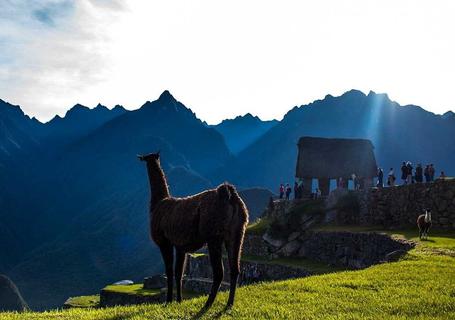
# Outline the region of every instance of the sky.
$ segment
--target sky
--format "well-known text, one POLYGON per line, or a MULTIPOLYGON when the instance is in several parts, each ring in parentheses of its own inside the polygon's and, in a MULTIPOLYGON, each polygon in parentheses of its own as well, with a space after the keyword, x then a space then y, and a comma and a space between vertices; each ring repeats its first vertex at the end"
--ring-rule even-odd
POLYGON ((309 103, 328 94, 337 95, 354 88, 367 93, 371 90, 387 94, 400 104, 415 104, 438 114, 455 109, 455 1, 381 0, 256 1, 172 0, 154 1, 136 0, 0 0, 0 99, 20 105, 26 114, 47 122, 56 114, 63 116, 68 109, 77 103, 92 107, 100 103, 109 107, 119 104, 128 109, 136 109, 148 100, 153 101, 166 89, 209 124, 249 112, 265 119, 280 119, 293 107, 309 103))

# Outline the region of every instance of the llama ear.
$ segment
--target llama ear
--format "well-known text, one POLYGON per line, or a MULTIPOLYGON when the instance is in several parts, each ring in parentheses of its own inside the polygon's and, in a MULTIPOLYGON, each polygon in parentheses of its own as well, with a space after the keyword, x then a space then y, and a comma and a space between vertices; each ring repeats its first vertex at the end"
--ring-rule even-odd
POLYGON ((142 155, 137 154, 137 158, 141 161, 143 161, 144 160, 144 156, 142 155))

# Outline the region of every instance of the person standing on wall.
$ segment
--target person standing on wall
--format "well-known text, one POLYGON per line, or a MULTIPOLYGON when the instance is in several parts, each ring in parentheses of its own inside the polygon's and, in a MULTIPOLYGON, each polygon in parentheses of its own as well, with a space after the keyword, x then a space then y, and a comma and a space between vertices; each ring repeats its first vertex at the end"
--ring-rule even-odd
POLYGON ((389 187, 394 187, 395 185, 395 179, 396 179, 395 177, 393 168, 390 168, 390 170, 388 174, 388 181, 387 183, 389 187))
POLYGON ((430 164, 429 170, 430 176, 430 181, 433 182, 434 180, 435 173, 435 169, 433 164, 430 164))
POLYGON ((290 199, 290 195, 292 192, 292 190, 289 184, 287 182, 286 187, 286 200, 289 200, 290 199))
POLYGON ((406 182, 407 184, 411 184, 413 181, 413 169, 412 165, 410 161, 408 161, 406 165, 407 170, 405 171, 407 171, 407 175, 406 182))
POLYGON ((377 185, 378 188, 383 188, 383 176, 384 174, 382 168, 379 168, 378 166, 378 173, 377 171, 378 176, 378 180, 377 185))
POLYGON ((415 179, 417 183, 422 183, 423 181, 423 169, 421 164, 419 163, 416 168, 415 173, 415 179))
POLYGON ((280 184, 279 193, 279 199, 283 199, 284 193, 285 189, 284 191, 284 185, 282 184, 280 184))
POLYGON ((403 162, 401 168, 401 178, 404 186, 407 182, 407 174, 408 170, 406 164, 406 162, 403 162))
POLYGON ((427 183, 431 181, 430 172, 430 165, 427 164, 424 170, 425 182, 427 182, 427 183))

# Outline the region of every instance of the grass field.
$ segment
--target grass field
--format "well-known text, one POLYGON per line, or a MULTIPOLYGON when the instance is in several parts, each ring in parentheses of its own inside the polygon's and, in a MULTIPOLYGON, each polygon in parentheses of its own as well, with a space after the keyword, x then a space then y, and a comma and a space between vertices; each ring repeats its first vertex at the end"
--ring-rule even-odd
MULTIPOLYGON (((196 319, 200 316, 204 319, 230 319, 234 318, 247 319, 455 319, 455 259, 452 255, 455 236, 442 234, 427 241, 422 242, 399 262, 378 265, 359 271, 345 271, 292 280, 252 285, 238 289, 236 305, 232 310, 224 311, 224 305, 227 299, 227 293, 220 293, 213 307, 205 315, 198 314, 206 298, 202 297, 184 301, 182 304, 158 305, 148 305, 99 309, 80 309, 60 310, 41 313, 25 313, 21 314, 9 313, 0 314, 0 319, 102 319, 106 320, 129 319, 196 319)), ((402 231, 401 236, 412 237, 412 235, 402 231)))

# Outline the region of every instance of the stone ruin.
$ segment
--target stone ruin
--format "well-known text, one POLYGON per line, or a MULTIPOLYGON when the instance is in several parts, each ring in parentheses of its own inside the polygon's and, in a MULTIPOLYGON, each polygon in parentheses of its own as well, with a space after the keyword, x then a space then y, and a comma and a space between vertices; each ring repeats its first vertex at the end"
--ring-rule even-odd
POLYGON ((337 139, 314 137, 301 137, 298 143, 298 156, 296 168, 296 177, 302 181, 305 194, 311 193, 313 179, 317 179, 322 196, 328 196, 330 189, 330 180, 342 178, 342 182, 346 189, 353 173, 355 174, 360 184, 360 188, 367 188, 373 186, 373 179, 377 174, 377 166, 374 154, 374 147, 370 140, 362 139, 337 139))

